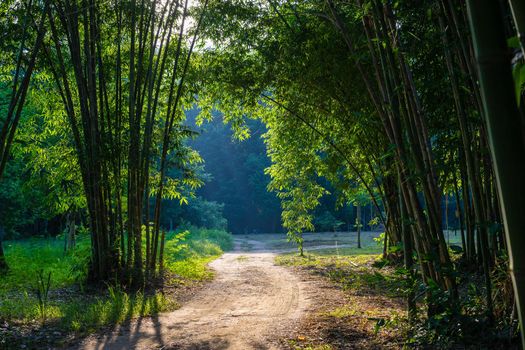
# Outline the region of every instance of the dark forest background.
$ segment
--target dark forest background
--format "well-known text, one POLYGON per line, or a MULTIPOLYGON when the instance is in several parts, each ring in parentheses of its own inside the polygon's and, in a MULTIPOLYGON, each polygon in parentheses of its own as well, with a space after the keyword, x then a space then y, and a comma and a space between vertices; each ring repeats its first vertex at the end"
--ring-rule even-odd
MULTIPOLYGON (((281 204, 275 193, 266 191, 270 178, 264 171, 270 165, 263 136, 267 130, 260 120, 248 119, 247 124, 250 131, 250 137, 242 141, 235 138, 231 126, 224 123, 221 114, 215 113, 211 121, 198 125, 196 121, 199 111, 194 109, 187 112, 187 124, 199 136, 187 141, 189 146, 199 152, 203 160, 199 168, 199 176, 204 180, 204 185, 196 191, 196 195, 189 198, 188 203, 181 206, 179 200, 164 200, 163 208, 162 223, 165 228, 172 230, 182 225, 192 225, 209 228, 223 228, 235 234, 284 232, 281 222, 281 204)), ((5 179, 0 185, 0 233, 7 239, 20 238, 37 235, 52 236, 60 234, 66 228, 67 214, 55 211, 56 202, 60 201, 40 178, 43 174, 35 173, 27 170, 22 158, 15 158, 8 167, 5 179)), ((355 231, 356 215, 355 203, 337 204, 335 191, 325 179, 318 179, 330 192, 322 198, 314 213, 315 230, 320 232, 331 231, 355 231)), ((459 229, 459 223, 456 217, 456 207, 455 198, 443 198, 444 221, 450 229, 459 229)), ((381 228, 374 223, 377 214, 370 202, 365 199, 361 212, 361 221, 363 230, 372 230, 381 228)), ((87 219, 87 213, 81 209, 77 221, 85 223, 87 219)), ((173 169, 171 176, 177 176, 177 170, 173 169)))

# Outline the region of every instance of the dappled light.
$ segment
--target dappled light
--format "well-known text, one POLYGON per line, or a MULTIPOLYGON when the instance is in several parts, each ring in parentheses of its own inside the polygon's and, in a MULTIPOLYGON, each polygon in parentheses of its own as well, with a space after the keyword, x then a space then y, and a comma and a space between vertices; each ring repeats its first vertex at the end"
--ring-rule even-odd
POLYGON ((379 0, 128 0, 0 0, 0 350, 23 349, 141 350, 158 349, 262 350, 425 349, 523 349, 525 339, 525 0, 439 0, 417 1, 379 0))

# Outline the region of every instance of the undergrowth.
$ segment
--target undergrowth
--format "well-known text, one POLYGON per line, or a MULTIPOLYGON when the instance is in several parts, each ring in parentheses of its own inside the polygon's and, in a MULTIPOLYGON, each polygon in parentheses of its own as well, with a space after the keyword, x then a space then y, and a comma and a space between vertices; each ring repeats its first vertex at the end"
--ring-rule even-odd
MULTIPOLYGON (((19 327, 37 329, 42 319, 42 305, 38 297, 38 279, 39 273, 45 272, 46 276, 51 275, 49 297, 45 306, 45 318, 48 327, 55 327, 66 333, 86 334, 91 333, 102 327, 117 324, 138 317, 153 315, 160 312, 174 310, 179 306, 172 296, 155 290, 144 292, 129 292, 116 287, 109 287, 105 289, 87 290, 84 285, 89 257, 90 245, 89 236, 77 236, 77 245, 72 252, 64 253, 62 239, 34 238, 29 240, 5 242, 5 252, 10 268, 7 274, 0 276, 0 349, 18 348, 25 343, 19 327)), ((165 262, 164 266, 168 276, 173 276, 176 284, 190 284, 210 278, 212 274, 207 267, 208 263, 222 254, 224 250, 231 249, 233 240, 230 234, 222 230, 187 227, 166 235, 165 262)))
POLYGON ((511 283, 505 267, 492 271, 494 287, 493 295, 494 309, 498 321, 491 324, 486 318, 483 277, 475 267, 471 267, 469 271, 458 276, 458 285, 460 297, 459 303, 453 303, 448 294, 431 284, 426 286, 418 279, 414 280, 411 288, 407 287, 406 270, 381 259, 379 254, 374 255, 371 251, 356 251, 352 247, 346 251, 323 250, 311 253, 302 258, 295 254, 287 254, 276 257, 276 264, 299 267, 311 273, 321 275, 340 287, 344 291, 348 301, 344 306, 333 309, 325 316, 346 320, 356 329, 366 324, 364 331, 370 337, 380 335, 383 340, 390 334, 398 334, 390 339, 404 348, 429 349, 519 349, 519 334, 516 322, 509 322, 513 305, 508 303, 509 296, 512 292, 511 283), (406 298, 411 289, 417 297, 417 315, 411 322, 407 321, 406 298), (442 306, 441 311, 429 317, 423 299, 442 306))

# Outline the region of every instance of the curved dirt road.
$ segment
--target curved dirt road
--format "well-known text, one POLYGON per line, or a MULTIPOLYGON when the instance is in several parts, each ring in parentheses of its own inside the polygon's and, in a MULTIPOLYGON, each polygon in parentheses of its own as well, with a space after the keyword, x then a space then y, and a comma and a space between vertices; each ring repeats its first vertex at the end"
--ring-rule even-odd
POLYGON ((309 290, 312 286, 302 281, 289 270, 273 264, 275 254, 265 251, 261 242, 251 241, 243 241, 251 246, 251 251, 241 252, 241 241, 236 241, 236 250, 226 254, 209 265, 216 271, 216 277, 178 310, 149 319, 142 319, 128 327, 97 338, 89 338, 76 348, 85 350, 118 349, 279 349, 278 339, 294 329, 299 320, 310 307, 313 296, 309 290))

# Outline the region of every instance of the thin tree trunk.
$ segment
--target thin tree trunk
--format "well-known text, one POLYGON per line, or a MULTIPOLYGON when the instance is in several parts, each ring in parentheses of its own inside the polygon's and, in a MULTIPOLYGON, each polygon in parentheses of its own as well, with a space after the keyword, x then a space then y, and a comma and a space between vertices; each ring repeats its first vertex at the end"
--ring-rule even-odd
POLYGON ((358 201, 357 203, 356 210, 356 217, 357 235, 357 248, 361 248, 361 205, 358 201))
POLYGON ((510 5, 515 25, 517 30, 518 38, 520 42, 522 52, 525 58, 525 1, 521 0, 509 0, 510 5))
POLYGON ((462 246, 463 252, 463 256, 466 257, 466 248, 465 227, 463 213, 461 206, 457 177, 455 171, 453 171, 453 176, 454 192, 456 204, 456 207, 457 217, 459 221, 462 246))
POLYGON ((161 271, 162 272, 164 268, 164 255, 165 237, 166 232, 163 228, 162 232, 160 245, 159 254, 159 271, 161 271))
POLYGON ((522 343, 525 347, 525 332, 523 328, 525 320, 525 256, 523 252, 525 248, 525 206, 525 181, 525 149, 521 125, 521 118, 516 104, 514 87, 502 19, 498 2, 487 0, 479 1, 467 0, 468 11, 479 75, 485 118, 489 139, 489 144, 494 164, 496 178, 509 252, 509 268, 513 283, 521 329, 522 343))
POLYGON ((9 269, 5 258, 3 246, 2 242, 3 240, 3 232, 0 227, 0 273, 2 273, 9 269))
POLYGON ((405 202, 403 201, 401 181, 400 175, 398 178, 398 198, 403 245, 404 264, 407 272, 406 280, 407 278, 407 309, 409 322, 414 322, 417 312, 415 297, 415 291, 414 287, 415 273, 413 267, 413 255, 412 238, 410 234, 410 227, 407 227, 406 222, 407 221, 406 214, 405 202))

